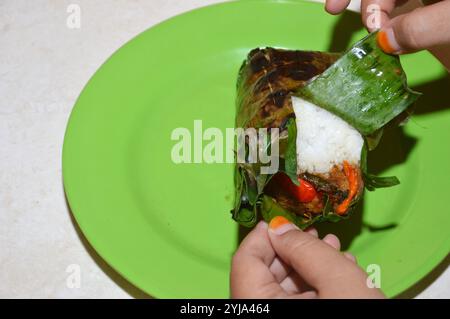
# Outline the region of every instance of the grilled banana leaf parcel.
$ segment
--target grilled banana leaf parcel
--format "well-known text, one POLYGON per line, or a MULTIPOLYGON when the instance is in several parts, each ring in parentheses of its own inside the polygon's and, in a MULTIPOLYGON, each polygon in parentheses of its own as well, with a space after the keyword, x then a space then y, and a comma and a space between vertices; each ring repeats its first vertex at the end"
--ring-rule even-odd
POLYGON ((250 140, 244 139, 245 161, 237 161, 235 173, 236 192, 233 218, 243 226, 252 227, 261 218, 267 221, 278 215, 285 217, 303 229, 319 221, 338 221, 349 216, 352 210, 363 195, 364 187, 370 190, 380 187, 388 187, 400 183, 395 177, 378 177, 368 174, 366 164, 368 151, 375 147, 381 136, 383 127, 408 108, 420 95, 407 87, 405 75, 397 57, 385 54, 376 45, 376 32, 369 35, 343 54, 309 51, 295 51, 270 48, 254 49, 249 53, 240 70, 237 85, 237 105, 236 128, 251 129, 267 128, 270 132, 277 128, 276 140, 268 141, 268 146, 278 143, 278 170, 269 174, 263 172, 264 163, 249 156, 250 140))

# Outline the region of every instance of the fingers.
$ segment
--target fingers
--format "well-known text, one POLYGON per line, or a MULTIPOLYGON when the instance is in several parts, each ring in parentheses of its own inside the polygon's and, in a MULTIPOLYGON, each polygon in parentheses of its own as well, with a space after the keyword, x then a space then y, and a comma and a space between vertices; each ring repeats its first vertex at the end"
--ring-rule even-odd
POLYGON ((329 13, 335 15, 340 13, 346 9, 350 3, 350 0, 327 0, 325 4, 325 10, 329 13))
MULTIPOLYGON (((287 279, 290 274, 295 276, 295 273, 292 273, 292 268, 284 262, 279 258, 275 257, 269 268, 269 269, 274 276, 277 282, 281 283, 287 279)), ((314 228, 310 228, 304 231, 316 237, 318 237, 318 233, 316 229, 314 228)), ((339 242, 339 238, 338 240, 336 236, 334 236, 338 242, 339 242)), ((297 283, 296 286, 298 286, 297 283)))
MULTIPOLYGON (((301 291, 312 290, 307 285, 296 273, 292 271, 291 267, 289 266, 279 258, 276 256, 273 262, 270 267, 270 270, 274 275, 276 279, 280 284, 283 289, 289 294, 297 293, 301 291)), ((329 245, 338 251, 340 251, 341 246, 340 241, 336 235, 332 234, 327 234, 322 240, 329 245)), ((308 228, 305 232, 312 235, 318 239, 318 231, 314 228, 308 228)), ((348 252, 343 255, 356 264, 356 258, 348 252)))
POLYGON ((411 12, 394 18, 383 27, 378 36, 378 42, 380 46, 386 53, 397 54, 412 52, 424 49, 429 49, 438 46, 450 43, 450 7, 450 1, 442 1, 429 6, 419 8, 411 12))
POLYGON ((263 294, 267 291, 275 295, 284 293, 282 289, 274 279, 274 277, 269 268, 275 257, 275 253, 271 245, 268 235, 267 224, 261 221, 247 236, 243 241, 233 257, 231 269, 230 283, 231 289, 231 294, 232 298, 248 298, 263 297, 270 298, 271 296, 263 294))
POLYGON ((301 279, 296 273, 292 273, 292 274, 288 276, 281 282, 280 281, 280 285, 284 290, 289 295, 300 293, 300 292, 305 291, 304 286, 305 286, 301 279))
POLYGON ((270 271, 274 276, 277 282, 281 283, 289 274, 291 270, 291 268, 285 263, 277 257, 273 260, 273 261, 269 268, 270 271))
POLYGON ((239 258, 248 259, 256 259, 262 262, 268 267, 272 262, 275 257, 275 253, 272 247, 269 239, 267 235, 267 231, 268 225, 264 222, 260 222, 245 238, 242 242, 239 248, 235 253, 235 257, 239 258))
MULTIPOLYGON (((323 241, 335 249, 339 251, 340 251, 341 247, 341 244, 339 238, 333 234, 327 234, 323 239, 323 241)), ((343 255, 349 260, 356 264, 356 257, 350 253, 348 252, 344 252, 343 255)))
POLYGON ((291 266, 298 274, 303 279, 318 291, 319 297, 330 298, 335 298, 360 297, 364 291, 364 296, 369 297, 382 296, 380 292, 374 289, 367 288, 366 281, 367 275, 351 261, 329 244, 311 235, 301 231, 286 219, 282 217, 278 216, 271 221, 269 228, 269 237, 273 247, 278 256, 287 264, 291 266))
POLYGON ((340 241, 334 234, 327 234, 323 239, 324 242, 328 244, 332 247, 339 251, 340 251, 341 246, 340 241))

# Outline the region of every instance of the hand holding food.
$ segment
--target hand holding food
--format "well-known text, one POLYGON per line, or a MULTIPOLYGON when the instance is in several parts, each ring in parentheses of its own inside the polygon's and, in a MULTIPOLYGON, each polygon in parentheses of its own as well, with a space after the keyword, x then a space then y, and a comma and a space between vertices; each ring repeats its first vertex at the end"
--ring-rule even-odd
POLYGON ((339 240, 334 235, 328 235, 322 240, 318 239, 316 231, 303 232, 283 217, 275 217, 268 226, 265 222, 260 222, 243 241, 233 258, 231 274, 231 297, 236 298, 297 298, 301 299, 320 298, 385 298, 378 288, 369 288, 367 284, 367 274, 356 264, 353 256, 341 253, 339 240))
MULTIPOLYGON (((406 1, 401 2, 394 0, 361 0, 361 9, 362 21, 370 31, 375 31, 368 23, 370 14, 372 14, 372 10, 369 10, 370 6, 375 5, 379 6, 381 29, 379 41, 381 47, 386 53, 400 54, 427 49, 431 49, 432 53, 450 70, 450 1, 446 0, 442 1, 434 1, 435 3, 427 6, 419 7, 412 11, 392 18, 392 13, 399 3, 405 3, 406 1)), ((326 0, 325 9, 332 14, 338 14, 345 10, 351 1, 346 0, 326 0)))

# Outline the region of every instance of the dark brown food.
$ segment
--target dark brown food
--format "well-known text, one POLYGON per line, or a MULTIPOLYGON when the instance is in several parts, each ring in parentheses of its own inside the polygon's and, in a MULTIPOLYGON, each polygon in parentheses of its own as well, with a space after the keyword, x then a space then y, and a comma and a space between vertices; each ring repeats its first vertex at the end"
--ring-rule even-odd
POLYGON ((310 51, 291 51, 268 48, 263 49, 256 49, 250 52, 248 63, 241 68, 240 79, 246 82, 237 84, 244 87, 237 99, 240 101, 236 125, 238 127, 280 127, 284 120, 294 114, 291 101, 291 94, 297 89, 304 86, 308 80, 320 74, 324 71, 339 58, 339 54, 310 51))

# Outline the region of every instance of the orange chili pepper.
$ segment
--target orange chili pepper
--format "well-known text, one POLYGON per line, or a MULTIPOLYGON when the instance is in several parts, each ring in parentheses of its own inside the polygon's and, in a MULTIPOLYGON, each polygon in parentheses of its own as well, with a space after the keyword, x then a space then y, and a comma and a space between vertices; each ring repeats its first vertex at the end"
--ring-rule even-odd
POLYGON ((349 184, 349 194, 347 198, 341 203, 340 203, 336 209, 336 213, 340 215, 344 214, 347 210, 352 200, 356 194, 358 189, 358 183, 357 172, 355 168, 350 165, 347 161, 343 162, 344 173, 346 176, 348 180, 349 184))

